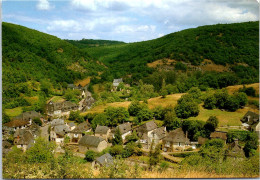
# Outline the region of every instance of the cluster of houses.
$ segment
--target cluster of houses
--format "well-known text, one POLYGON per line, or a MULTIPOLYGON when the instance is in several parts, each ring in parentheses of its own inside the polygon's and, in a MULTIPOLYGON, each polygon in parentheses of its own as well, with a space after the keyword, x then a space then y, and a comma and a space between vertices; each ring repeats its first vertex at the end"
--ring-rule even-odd
POLYGON ((87 90, 87 86, 82 87, 79 83, 78 87, 73 84, 68 84, 68 89, 76 90, 74 89, 76 89, 80 91, 80 97, 83 99, 77 104, 73 102, 69 101, 62 100, 64 101, 59 101, 55 102, 51 100, 46 104, 46 113, 48 116, 49 117, 54 118, 58 117, 67 116, 70 114, 70 111, 76 111, 78 110, 83 112, 84 111, 91 108, 92 105, 95 101, 91 94, 92 93, 87 90))
MULTIPOLYGON (((185 133, 181 127, 167 133, 166 127, 158 127, 154 120, 145 123, 137 127, 133 127, 131 122, 120 124, 116 127, 110 127, 97 125, 95 129, 91 129, 91 125, 87 120, 77 125, 73 122, 67 123, 61 118, 57 118, 50 121, 46 121, 41 114, 33 111, 23 113, 4 125, 3 128, 3 153, 7 153, 10 149, 11 145, 6 139, 8 139, 8 135, 13 134, 13 144, 25 151, 32 146, 35 141, 35 138, 41 136, 41 127, 34 123, 32 119, 39 118, 42 122, 43 126, 48 126, 48 139, 55 142, 59 145, 62 145, 66 143, 76 146, 78 152, 83 153, 89 150, 100 152, 110 146, 111 146, 110 141, 113 138, 117 128, 120 130, 123 142, 127 141, 127 136, 132 134, 135 131, 143 148, 148 150, 152 144, 155 146, 160 143, 162 146, 162 151, 166 152, 183 151, 189 148, 196 149, 198 145, 201 145, 205 143, 207 139, 202 137, 198 137, 198 141, 194 142, 190 141, 187 132, 185 133)), ((259 115, 249 111, 245 115, 241 120, 243 126, 249 130, 259 132, 259 115)), ((229 156, 233 157, 244 156, 242 148, 238 143, 237 139, 231 144, 229 146, 229 156)), ((226 143, 227 137, 227 132, 220 131, 216 131, 210 134, 210 139, 223 139, 226 143)), ((102 162, 111 160, 110 154, 107 154, 98 161, 102 162)), ((94 163, 98 163, 96 160, 94 163)))

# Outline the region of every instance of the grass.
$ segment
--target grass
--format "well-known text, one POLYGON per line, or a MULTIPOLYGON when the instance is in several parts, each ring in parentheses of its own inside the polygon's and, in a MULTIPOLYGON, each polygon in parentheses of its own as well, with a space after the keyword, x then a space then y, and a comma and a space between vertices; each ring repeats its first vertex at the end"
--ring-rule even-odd
POLYGON ((54 96, 47 102, 51 101, 56 102, 60 102, 66 100, 61 96, 54 96))
POLYGON ((5 113, 10 117, 15 117, 21 114, 23 111, 22 107, 15 107, 17 108, 9 109, 5 109, 5 113))
POLYGON ((25 98, 30 104, 34 104, 38 102, 39 98, 38 96, 33 96, 35 97, 25 97, 25 98))
MULTIPOLYGON (((232 86, 229 86, 226 88, 230 94, 232 94, 237 91, 240 89, 238 88, 243 88, 243 85, 236 85, 232 86)), ((245 85, 246 88, 251 87, 253 87, 256 91, 256 93, 259 93, 259 83, 255 83, 253 84, 245 85)), ((248 97, 249 100, 257 100, 258 102, 259 98, 257 97, 248 97)))
POLYGON ((90 83, 91 79, 91 77, 88 77, 84 79, 76 82, 75 84, 78 86, 79 84, 83 87, 90 83))
POLYGON ((233 112, 222 111, 219 109, 214 109, 212 110, 204 109, 201 104, 200 106, 200 111, 198 116, 194 117, 191 117, 188 119, 193 120, 201 120, 205 121, 211 116, 216 116, 219 120, 219 125, 222 126, 228 125, 231 126, 237 126, 241 125, 240 119, 243 117, 248 110, 253 111, 255 110, 249 107, 245 107, 244 109, 238 109, 237 111, 233 112))

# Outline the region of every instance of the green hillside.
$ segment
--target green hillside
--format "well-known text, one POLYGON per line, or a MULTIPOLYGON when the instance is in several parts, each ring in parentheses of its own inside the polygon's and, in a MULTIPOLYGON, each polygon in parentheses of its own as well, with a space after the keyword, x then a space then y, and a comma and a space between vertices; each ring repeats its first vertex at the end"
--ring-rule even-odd
POLYGON ((105 70, 103 66, 98 64, 89 56, 87 52, 81 50, 69 43, 56 37, 18 25, 2 22, 2 34, 3 38, 2 42, 3 56, 3 104, 10 108, 29 103, 24 102, 23 96, 33 96, 37 94, 33 93, 39 88, 43 81, 52 85, 54 89, 60 88, 62 86, 66 86, 66 83, 72 83, 78 79, 82 79, 88 76, 98 75, 98 72, 105 70), (14 98, 21 103, 13 104, 9 104, 14 102, 14 98), (21 100, 17 100, 17 98, 23 99, 21 100))
POLYGON ((224 65, 228 64, 232 65, 232 70, 236 73, 240 73, 239 77, 251 74, 248 76, 252 77, 257 76, 256 71, 258 71, 259 49, 259 21, 256 22, 252 22, 228 24, 209 25, 191 29, 189 29, 167 35, 160 38, 148 41, 133 43, 99 47, 86 48, 87 52, 95 58, 101 61, 118 73, 122 75, 142 72, 145 73, 149 73, 153 70, 147 67, 147 63, 153 62, 153 61, 165 58, 191 63, 193 65, 199 65, 204 59, 208 59, 212 61, 216 64, 224 65), (238 65, 237 63, 243 63, 242 65, 238 65))
POLYGON ((78 47, 78 48, 95 47, 104 46, 115 45, 120 44, 124 44, 124 42, 120 41, 105 40, 101 40, 87 39, 83 39, 81 40, 65 40, 68 42, 78 47))

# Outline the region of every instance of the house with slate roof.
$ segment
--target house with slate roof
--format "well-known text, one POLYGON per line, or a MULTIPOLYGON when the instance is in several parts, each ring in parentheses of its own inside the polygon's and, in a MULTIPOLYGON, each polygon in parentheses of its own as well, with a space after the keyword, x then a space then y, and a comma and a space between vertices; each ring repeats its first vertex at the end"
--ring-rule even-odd
POLYGON ((14 145, 18 146, 17 147, 17 148, 21 148, 24 152, 25 151, 34 143, 34 137, 31 131, 29 130, 21 129, 16 132, 15 131, 14 138, 14 145))
POLYGON ((120 129, 118 130, 120 130, 123 141, 125 140, 126 136, 131 134, 132 132, 132 123, 126 122, 128 123, 121 124, 116 127, 120 129))
POLYGON ((43 117, 39 112, 33 111, 28 111, 30 112, 25 112, 21 114, 20 115, 13 118, 15 120, 19 120, 17 119, 29 121, 31 124, 32 122, 32 120, 36 118, 39 118, 43 123, 43 117))
POLYGON ((76 128, 76 126, 74 122, 71 122, 66 125, 70 128, 71 131, 76 128))
POLYGON ((212 132, 210 135, 210 138, 213 139, 222 139, 226 144, 227 136, 227 132, 221 131, 214 131, 216 132, 212 132))
POLYGON ((137 134, 140 139, 140 143, 144 145, 148 146, 148 137, 150 137, 152 132, 156 129, 158 128, 158 127, 154 120, 152 121, 146 122, 146 123, 136 128, 136 130, 137 134))
POLYGON ((107 143, 105 139, 101 137, 86 135, 82 137, 79 141, 79 152, 84 153, 86 153, 87 150, 92 150, 98 152, 100 152, 106 148, 107 148, 107 143))
POLYGON ((18 130, 19 129, 24 129, 29 126, 31 125, 30 121, 26 120, 18 119, 14 120, 13 120, 9 122, 4 124, 4 126, 8 127, 8 128, 13 130, 14 131, 18 130))
POLYGON ((62 119, 53 119, 55 120, 51 121, 51 125, 50 138, 51 141, 54 141, 59 144, 62 144, 64 141, 65 136, 70 132, 70 129, 68 125, 64 124, 64 120, 62 119))
POLYGON ((91 127, 90 122, 89 124, 86 120, 85 122, 81 123, 74 129, 68 133, 69 138, 70 136, 70 141, 74 143, 78 143, 78 142, 82 137, 84 134, 91 131, 91 127))
POLYGON ((124 83, 123 82, 122 78, 118 79, 114 79, 113 82, 112 87, 112 91, 116 91, 120 83, 124 83))
POLYGON ((249 111, 243 116, 242 120, 241 118, 242 125, 243 127, 248 130, 252 131, 256 131, 258 134, 260 129, 259 124, 259 115, 253 112, 249 111))
POLYGON ((233 143, 230 144, 228 149, 227 156, 227 157, 237 159, 241 159, 245 158, 245 155, 243 149, 238 143, 238 139, 235 139, 233 143))
POLYGON ((182 151, 190 144, 190 141, 187 136, 187 132, 185 135, 185 132, 181 129, 183 128, 178 128, 174 130, 169 132, 167 136, 163 138, 162 143, 162 150, 165 152, 182 151))
POLYGON ((154 147, 158 144, 162 142, 162 140, 166 135, 167 134, 166 127, 162 127, 158 128, 152 131, 148 136, 148 148, 149 148, 152 142, 153 140, 154 142, 154 147))
POLYGON ((97 158, 96 159, 96 160, 92 162, 92 167, 95 168, 101 167, 104 166, 109 167, 112 163, 113 165, 113 161, 114 161, 112 156, 108 153, 105 154, 97 158))
POLYGON ((70 113, 70 111, 75 111, 79 109, 79 106, 77 104, 70 101, 66 101, 58 102, 49 101, 46 106, 46 111, 47 115, 53 117, 68 116, 70 113))
POLYGON ((102 137, 103 138, 107 141, 109 137, 111 130, 110 128, 106 126, 102 126, 98 125, 95 130, 95 136, 102 137))

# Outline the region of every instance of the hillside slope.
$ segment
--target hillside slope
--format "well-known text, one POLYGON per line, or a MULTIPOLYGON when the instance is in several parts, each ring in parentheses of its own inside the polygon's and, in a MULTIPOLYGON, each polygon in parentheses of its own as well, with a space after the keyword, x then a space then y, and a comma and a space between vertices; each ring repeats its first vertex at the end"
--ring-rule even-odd
POLYGON ((200 65, 206 58, 216 64, 224 65, 228 64, 235 65, 232 70, 236 72, 243 70, 246 71, 258 71, 259 47, 259 21, 253 22, 227 24, 222 24, 203 26, 197 28, 189 29, 167 35, 160 38, 148 41, 133 43, 99 47, 86 48, 89 54, 100 60, 109 67, 123 73, 136 73, 140 71, 150 71, 146 64, 161 59, 166 58, 189 63, 193 65, 200 65), (245 69, 248 65, 249 69, 245 69), (236 63, 243 63, 239 65, 236 63))
POLYGON ((18 25, 2 22, 2 34, 3 38, 2 42, 3 56, 3 104, 5 104, 27 92, 28 88, 26 82, 32 81, 39 82, 45 79, 50 82, 53 86, 57 86, 57 82, 60 85, 66 83, 73 83, 76 79, 81 79, 88 76, 97 74, 97 72, 102 71, 104 67, 91 59, 87 52, 84 52, 67 42, 56 37, 18 25))

